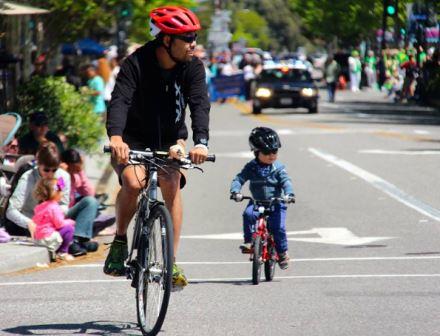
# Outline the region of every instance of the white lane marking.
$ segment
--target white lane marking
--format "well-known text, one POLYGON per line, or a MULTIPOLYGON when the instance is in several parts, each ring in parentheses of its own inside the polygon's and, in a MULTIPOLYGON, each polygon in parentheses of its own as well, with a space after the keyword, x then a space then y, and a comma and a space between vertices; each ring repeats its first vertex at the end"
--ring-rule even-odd
MULTIPOLYGON (((318 243, 339 245, 346 246, 366 245, 378 241, 387 240, 395 237, 359 237, 346 228, 340 227, 334 228, 315 228, 305 231, 290 231, 286 232, 287 236, 298 235, 314 235, 318 237, 296 238, 289 237, 288 241, 296 241, 318 243)), ((239 232, 235 233, 212 234, 202 235, 186 235, 180 237, 183 239, 204 239, 227 240, 243 240, 243 235, 239 232)))
POLYGON ((436 209, 425 203, 415 198, 401 190, 394 185, 381 178, 354 165, 331 154, 325 153, 314 148, 309 148, 309 151, 328 162, 330 162, 351 173, 351 174, 356 175, 396 200, 417 211, 422 214, 440 222, 440 210, 436 209))
POLYGON ((440 155, 440 151, 432 150, 418 150, 412 151, 404 150, 400 151, 396 150, 387 150, 375 149, 371 149, 369 150, 361 150, 357 151, 360 153, 371 154, 382 154, 391 155, 389 154, 398 155, 440 155))
MULTIPOLYGON (((328 262, 351 261, 401 261, 424 260, 436 260, 440 259, 440 256, 403 256, 399 257, 350 257, 328 258, 295 258, 290 260, 291 263, 304 262, 328 262)), ((178 264, 181 265, 227 265, 244 264, 248 264, 250 261, 179 261, 178 264)), ((81 264, 79 265, 67 265, 61 268, 98 268, 103 267, 104 264, 81 264)))
POLYGON ((425 130, 416 130, 418 129, 414 130, 414 132, 415 134, 426 135, 430 134, 430 132, 425 130))
MULTIPOLYGON (((273 278, 276 279, 328 279, 360 278, 401 278, 440 277, 440 274, 434 273, 432 274, 346 274, 324 275, 280 276, 273 278)), ((0 283, 0 287, 21 286, 48 285, 52 286, 54 285, 77 284, 92 284, 115 283, 120 283, 124 282, 127 283, 131 280, 123 279, 116 279, 114 280, 68 280, 58 281, 14 282, 8 282, 0 283)), ((189 282, 213 282, 236 281, 250 281, 250 278, 188 278, 189 282)))

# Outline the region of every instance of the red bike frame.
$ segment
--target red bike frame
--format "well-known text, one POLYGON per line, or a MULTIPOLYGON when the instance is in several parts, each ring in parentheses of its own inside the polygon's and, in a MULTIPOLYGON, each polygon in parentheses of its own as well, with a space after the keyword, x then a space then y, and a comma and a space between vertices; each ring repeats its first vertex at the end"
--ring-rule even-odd
MULTIPOLYGON (((255 241, 256 236, 260 236, 261 237, 262 245, 262 262, 266 262, 270 257, 269 253, 268 252, 268 246, 274 246, 275 248, 275 243, 273 238, 271 234, 269 232, 267 226, 267 215, 263 214, 257 219, 256 224, 255 231, 252 236, 253 237, 253 241, 255 241)), ((278 260, 278 256, 276 253, 276 261, 278 260)), ((252 253, 251 258, 253 258, 253 254, 252 253)))

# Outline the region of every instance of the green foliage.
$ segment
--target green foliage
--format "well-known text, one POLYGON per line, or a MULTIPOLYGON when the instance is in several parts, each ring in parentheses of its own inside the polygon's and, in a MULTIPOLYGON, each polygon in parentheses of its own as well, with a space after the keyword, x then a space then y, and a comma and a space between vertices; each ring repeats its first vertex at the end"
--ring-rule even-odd
POLYGON ((257 12, 249 10, 241 10, 234 12, 233 21, 233 25, 235 29, 232 39, 235 42, 243 39, 247 41, 247 47, 259 47, 263 49, 267 49, 269 45, 270 41, 268 33, 268 28, 266 20, 257 13, 257 12))
MULTIPOLYGON (((332 43, 336 37, 340 46, 351 46, 355 45, 361 40, 369 37, 373 37, 376 30, 382 27, 383 0, 340 0, 336 1, 330 0, 289 0, 291 8, 301 19, 301 25, 306 36, 312 39, 321 39, 328 43, 332 43)), ((399 0, 398 17, 397 19, 400 26, 404 26, 407 3, 412 2, 409 0, 399 0)))
MULTIPOLYGON (((95 114, 87 96, 82 95, 62 77, 43 77, 35 76, 19 87, 17 96, 18 106, 18 110, 26 122, 30 114, 34 112, 41 111, 45 112, 49 119, 49 126, 50 130, 56 133, 62 133, 67 137, 68 143, 68 147, 80 148, 86 150, 93 150, 97 145, 99 140, 104 134, 104 128, 99 115, 95 114)), ((24 127, 20 132, 24 133, 24 127)))
MULTIPOLYGON (((282 49, 294 50, 299 46, 305 45, 307 43, 307 39, 301 33, 299 23, 298 25, 299 19, 293 11, 290 6, 289 0, 261 0, 257 1, 251 0, 236 0, 232 2, 228 2, 228 8, 234 12, 242 10, 248 10, 257 12, 264 20, 267 24, 268 29, 263 33, 268 36, 263 37, 261 34, 259 40, 268 41, 269 48, 275 50, 284 50, 282 49)), ((236 32, 232 26, 234 36, 236 32)), ((245 37, 248 31, 244 31, 245 37)))

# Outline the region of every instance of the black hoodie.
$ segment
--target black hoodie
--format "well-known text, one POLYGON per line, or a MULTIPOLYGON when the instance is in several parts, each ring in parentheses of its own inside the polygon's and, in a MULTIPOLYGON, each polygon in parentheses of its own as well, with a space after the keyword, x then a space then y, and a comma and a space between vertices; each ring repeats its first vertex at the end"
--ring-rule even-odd
POLYGON ((171 71, 160 68, 155 52, 158 46, 157 42, 152 41, 139 48, 124 61, 118 74, 108 110, 107 121, 107 133, 109 137, 116 135, 121 135, 127 144, 136 144, 153 149, 167 149, 170 145, 175 144, 177 139, 187 139, 188 131, 185 122, 185 110, 187 104, 190 108, 194 143, 207 145, 209 137, 209 117, 210 105, 205 78, 205 70, 202 62, 197 58, 193 57, 191 61, 176 65, 171 71))

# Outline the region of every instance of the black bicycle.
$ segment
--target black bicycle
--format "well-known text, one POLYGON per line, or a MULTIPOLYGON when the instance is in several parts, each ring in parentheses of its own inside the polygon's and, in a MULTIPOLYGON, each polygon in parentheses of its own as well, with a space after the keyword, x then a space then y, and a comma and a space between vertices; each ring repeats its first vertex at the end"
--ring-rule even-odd
MULTIPOLYGON (((152 336, 157 334, 160 330, 165 318, 169 302, 172 283, 172 270, 174 258, 173 243, 173 227, 171 217, 168 210, 163 203, 157 199, 158 178, 158 170, 167 168, 176 169, 197 169, 203 172, 202 168, 195 166, 187 157, 179 160, 170 160, 167 152, 152 151, 148 150, 142 151, 130 150, 128 163, 144 167, 146 172, 144 183, 139 195, 134 228, 134 233, 130 251, 127 261, 127 278, 132 280, 132 286, 136 288, 137 319, 143 335, 152 336)), ((215 162, 215 155, 209 155, 206 161, 215 162)), ((111 153, 111 148, 105 145, 104 152, 111 153)))

